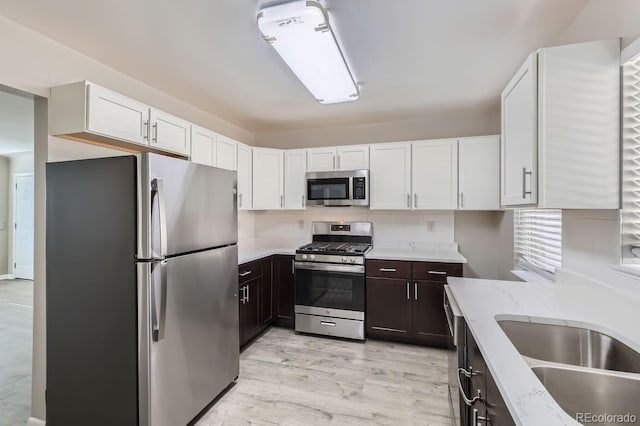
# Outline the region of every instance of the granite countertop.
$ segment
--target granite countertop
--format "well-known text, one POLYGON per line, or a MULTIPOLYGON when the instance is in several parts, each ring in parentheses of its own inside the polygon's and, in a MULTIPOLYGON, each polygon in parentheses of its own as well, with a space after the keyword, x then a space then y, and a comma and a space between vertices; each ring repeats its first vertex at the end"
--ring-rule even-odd
POLYGON ((640 306, 640 300, 627 297, 608 286, 595 283, 583 283, 571 282, 555 284, 529 283, 448 277, 448 284, 453 293, 511 414, 517 425, 558 425, 579 424, 558 405, 534 374, 525 360, 515 348, 499 326, 495 319, 507 319, 584 327, 605 333, 621 341, 636 351, 640 351, 640 329, 635 321, 628 320, 634 318, 640 306))
MULTIPOLYGON (((392 244, 387 243, 373 248, 365 257, 369 259, 394 260, 422 261, 456 263, 467 263, 466 258, 459 253, 457 244, 406 244, 402 243, 392 244)), ((309 242, 305 240, 284 239, 278 240, 271 238, 245 238, 238 241, 238 265, 276 254, 289 255, 294 255, 297 248, 309 242)))

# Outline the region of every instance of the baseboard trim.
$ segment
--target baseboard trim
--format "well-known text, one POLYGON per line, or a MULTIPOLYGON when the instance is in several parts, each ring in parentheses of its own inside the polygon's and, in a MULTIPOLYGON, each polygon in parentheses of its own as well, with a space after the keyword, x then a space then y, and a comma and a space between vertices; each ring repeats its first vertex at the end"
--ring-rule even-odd
POLYGON ((11 274, 3 274, 5 275, 0 275, 0 280, 8 280, 15 279, 15 276, 11 274))
POLYGON ((27 420, 26 426, 45 426, 45 421, 42 420, 37 418, 31 417, 27 420))

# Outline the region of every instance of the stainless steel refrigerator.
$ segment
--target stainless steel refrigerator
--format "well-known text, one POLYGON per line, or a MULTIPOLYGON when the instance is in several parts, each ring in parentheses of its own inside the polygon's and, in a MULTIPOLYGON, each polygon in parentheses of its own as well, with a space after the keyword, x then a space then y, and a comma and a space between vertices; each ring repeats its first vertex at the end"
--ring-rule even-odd
POLYGON ((238 313, 236 173, 155 154, 140 154, 130 156, 52 163, 47 164, 47 307, 47 361, 46 422, 48 426, 101 425, 177 426, 188 424, 237 378, 239 369, 238 313))

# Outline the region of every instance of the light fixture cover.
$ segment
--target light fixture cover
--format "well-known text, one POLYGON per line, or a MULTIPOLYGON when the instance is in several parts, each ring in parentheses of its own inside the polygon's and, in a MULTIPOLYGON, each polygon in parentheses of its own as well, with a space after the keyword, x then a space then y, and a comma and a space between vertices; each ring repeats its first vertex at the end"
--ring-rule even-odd
POLYGON ((320 103, 327 104, 358 100, 359 92, 328 21, 328 17, 322 5, 314 1, 299 0, 264 8, 258 13, 257 20, 259 29, 266 42, 270 43, 299 79, 320 103))

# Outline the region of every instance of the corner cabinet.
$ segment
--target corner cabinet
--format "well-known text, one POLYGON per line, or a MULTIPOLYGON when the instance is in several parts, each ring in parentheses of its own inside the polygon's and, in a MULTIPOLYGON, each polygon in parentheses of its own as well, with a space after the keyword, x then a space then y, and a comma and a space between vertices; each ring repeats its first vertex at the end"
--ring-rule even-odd
POLYGON ((187 157, 191 154, 191 130, 189 122, 87 81, 83 81, 76 83, 52 88, 49 100, 49 131, 51 135, 90 143, 106 145, 135 152, 149 151, 187 157))
POLYGON ((248 210, 252 209, 252 178, 253 170, 252 147, 241 143, 237 143, 237 187, 238 195, 237 199, 238 203, 238 208, 241 210, 248 210))
POLYGON ((283 151, 278 149, 262 148, 253 148, 253 174, 252 179, 253 203, 252 205, 254 210, 279 210, 283 209, 284 203, 284 194, 283 151))
POLYGON ((385 210, 410 210, 412 205, 411 186, 411 143, 406 142, 370 145, 370 208, 385 210))
POLYGON ((475 137, 459 138, 458 143, 458 210, 500 210, 500 136, 485 136, 483 137, 475 137))
POLYGON ((305 174, 307 170, 307 149, 294 149, 284 151, 284 209, 289 210, 298 210, 305 209, 306 205, 306 187, 305 174))
POLYGON ((501 205, 508 207, 534 206, 544 208, 573 209, 619 209, 620 103, 620 45, 617 39, 544 48, 530 55, 511 80, 502 93, 501 184, 501 205))
POLYGON ((458 179, 458 139, 443 139, 414 142, 412 144, 412 163, 411 170, 413 195, 411 202, 413 210, 434 210, 438 209, 453 210, 458 207, 457 199, 458 179))

